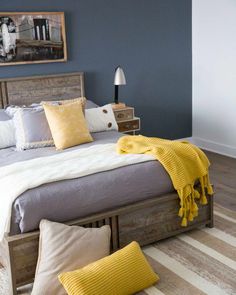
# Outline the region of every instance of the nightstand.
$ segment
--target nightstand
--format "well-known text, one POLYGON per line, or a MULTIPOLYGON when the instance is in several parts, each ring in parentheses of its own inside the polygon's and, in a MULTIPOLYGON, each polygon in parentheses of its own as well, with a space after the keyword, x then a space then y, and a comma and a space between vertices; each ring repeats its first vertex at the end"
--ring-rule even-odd
POLYGON ((116 120, 119 128, 118 131, 124 133, 131 134, 135 135, 137 131, 140 131, 140 118, 134 116, 134 109, 135 108, 126 106, 127 107, 113 109, 116 120))

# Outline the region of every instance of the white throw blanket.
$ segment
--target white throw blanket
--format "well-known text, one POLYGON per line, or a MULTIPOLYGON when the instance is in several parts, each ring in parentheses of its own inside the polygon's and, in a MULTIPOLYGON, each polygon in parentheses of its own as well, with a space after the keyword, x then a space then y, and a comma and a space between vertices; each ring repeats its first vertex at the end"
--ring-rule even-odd
POLYGON ((140 154, 138 155, 120 155, 116 153, 116 144, 110 143, 112 144, 102 144, 96 145, 86 148, 58 154, 51 156, 38 158, 26 161, 16 163, 6 166, 0 168, 0 187, 1 191, 0 202, 0 242, 3 238, 4 232, 9 233, 10 229, 11 214, 12 206, 16 198, 26 191, 44 184, 56 181, 77 178, 129 165, 152 160, 155 160, 153 156, 140 154))

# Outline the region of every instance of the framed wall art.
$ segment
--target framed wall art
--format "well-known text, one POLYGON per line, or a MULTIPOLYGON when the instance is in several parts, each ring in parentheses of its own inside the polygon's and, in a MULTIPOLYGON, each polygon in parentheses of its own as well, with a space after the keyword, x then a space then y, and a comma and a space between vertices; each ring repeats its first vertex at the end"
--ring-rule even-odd
POLYGON ((66 42, 65 21, 64 12, 15 12, 1 13, 0 11, 0 66, 33 63, 62 62, 67 61, 67 49, 66 42))

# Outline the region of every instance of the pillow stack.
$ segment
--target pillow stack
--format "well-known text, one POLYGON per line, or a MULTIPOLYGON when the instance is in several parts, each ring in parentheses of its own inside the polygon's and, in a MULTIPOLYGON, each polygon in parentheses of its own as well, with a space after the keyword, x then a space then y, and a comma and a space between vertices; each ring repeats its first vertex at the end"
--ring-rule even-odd
MULTIPOLYGON (((14 132, 16 147, 17 150, 20 151, 29 149, 46 147, 50 146, 54 146, 54 142, 53 138, 44 109, 44 105, 42 104, 34 104, 28 107, 10 106, 6 109, 6 112, 1 111, 14 118, 12 120, 15 128, 14 132)), ((65 105, 73 103, 71 102, 76 102, 84 108, 86 101, 87 100, 83 97, 70 100, 64 100, 63 103, 60 101, 51 102, 47 102, 47 104, 56 105, 65 105)))
POLYGON ((112 108, 110 104, 100 107, 90 101, 86 101, 85 97, 68 100, 44 101, 39 104, 34 104, 29 107, 9 106, 4 113, 3 109, 0 114, 0 129, 1 133, 0 144, 0 148, 4 148, 16 145, 16 149, 19 151, 30 149, 48 147, 55 145, 58 150, 64 149, 85 143, 94 141, 90 133, 114 130, 118 130, 118 128, 112 108), (5 116, 7 123, 1 122, 1 114, 5 116))
POLYGON ((137 242, 133 242, 124 248, 109 256, 111 234, 110 227, 106 225, 99 228, 85 228, 77 226, 69 226, 59 223, 42 220, 40 226, 39 253, 32 295, 79 295, 94 295, 103 295, 107 294, 122 295, 134 294, 156 283, 159 279, 148 263, 137 242))

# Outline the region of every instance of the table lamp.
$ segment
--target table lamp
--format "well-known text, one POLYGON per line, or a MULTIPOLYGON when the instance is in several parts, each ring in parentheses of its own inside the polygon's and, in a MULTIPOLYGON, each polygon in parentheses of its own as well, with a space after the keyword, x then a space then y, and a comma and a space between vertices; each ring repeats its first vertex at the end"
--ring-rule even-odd
POLYGON ((126 80, 125 75, 123 70, 119 65, 115 70, 114 84, 115 86, 114 101, 113 108, 120 108, 125 107, 125 104, 123 103, 119 103, 119 86, 122 85, 126 85, 126 80))

